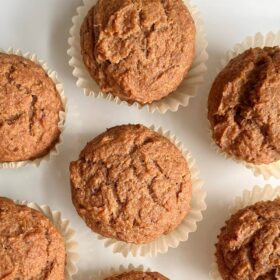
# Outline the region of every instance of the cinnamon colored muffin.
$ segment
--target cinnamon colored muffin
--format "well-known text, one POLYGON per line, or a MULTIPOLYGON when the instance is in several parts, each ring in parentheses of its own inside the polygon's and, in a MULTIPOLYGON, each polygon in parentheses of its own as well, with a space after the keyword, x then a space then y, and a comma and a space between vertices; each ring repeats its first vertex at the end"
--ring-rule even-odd
POLYGON ((23 57, 15 55, 0 53, 0 151, 0 162, 13 162, 31 160, 41 157, 47 154, 57 142, 60 134, 58 126, 59 120, 59 112, 63 110, 62 102, 54 83, 41 66, 23 57))
POLYGON ((216 255, 219 271, 224 280, 273 280, 280 279, 280 259, 279 255, 280 249, 280 198, 274 201, 259 202, 253 205, 240 210, 230 218, 222 229, 216 245, 216 255))
POLYGON ((190 209, 191 192, 192 186, 190 172, 186 160, 178 148, 167 139, 154 131, 141 125, 124 125, 111 128, 88 143, 81 153, 79 159, 70 164, 70 174, 72 190, 72 199, 78 213, 93 231, 107 237, 135 244, 148 243, 171 231, 180 224, 190 209))
POLYGON ((83 23, 80 30, 81 50, 84 62, 91 76, 98 83, 103 93, 111 93, 123 100, 130 102, 138 102, 144 104, 159 100, 175 91, 187 74, 193 60, 195 43, 195 26, 189 11, 181 0, 99 0, 95 6, 90 10, 83 23))
POLYGON ((104 280, 167 280, 169 279, 157 272, 146 272, 130 271, 132 272, 128 272, 113 276, 105 278, 104 280))
POLYGON ((280 128, 279 124, 280 118, 280 47, 266 47, 250 49, 232 59, 215 80, 212 86, 208 101, 208 116, 211 126, 213 138, 217 145, 226 153, 240 160, 255 164, 267 164, 276 161, 280 159, 280 128))
POLYGON ((11 280, 17 279, 36 280, 64 280, 65 256, 65 248, 63 238, 48 218, 47 218, 37 211, 26 206, 22 205, 18 205, 9 199, 5 198, 0 198, 0 279, 11 280))

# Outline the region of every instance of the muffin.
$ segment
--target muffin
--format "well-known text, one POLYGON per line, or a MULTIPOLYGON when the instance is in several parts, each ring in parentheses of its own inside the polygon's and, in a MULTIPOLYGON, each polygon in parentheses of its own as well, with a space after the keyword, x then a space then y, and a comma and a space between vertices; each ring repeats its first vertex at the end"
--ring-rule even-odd
POLYGON ((59 120, 59 112, 64 110, 60 96, 53 81, 44 70, 41 66, 23 57, 11 54, 0 53, 0 149, 0 163, 33 160, 44 156, 51 150, 58 141, 60 135, 60 131, 58 126, 59 120))
POLYGON ((279 255, 280 249, 280 198, 273 201, 260 202, 242 209, 236 213, 227 221, 225 226, 221 230, 216 247, 216 257, 219 271, 223 280, 243 280, 280 279, 280 259, 279 255))
POLYGON ((105 278, 104 280, 167 280, 169 279, 157 272, 146 272, 130 271, 132 272, 128 272, 113 276, 105 278))
POLYGON ((280 127, 278 126, 280 111, 280 95, 278 94, 280 90, 280 47, 266 47, 264 48, 256 48, 250 49, 232 59, 224 69, 220 73, 215 80, 210 91, 208 102, 208 116, 211 126, 213 138, 222 151, 239 160, 254 164, 268 164, 276 161, 280 159, 280 127))
POLYGON ((191 177, 188 165, 182 153, 168 139, 153 131, 141 125, 124 125, 111 128, 88 143, 81 153, 79 159, 70 164, 70 176, 72 191, 72 199, 78 213, 93 231, 103 236, 130 243, 141 244, 150 242, 170 232, 180 224, 190 209, 190 204, 192 188, 191 177))
POLYGON ((102 92, 112 94, 130 103, 135 102, 146 104, 159 100, 175 91, 187 74, 193 60, 195 45, 195 25, 190 13, 181 0, 135 0, 99 0, 95 6, 90 10, 81 27, 80 32, 81 51, 84 63, 90 74, 100 87, 102 92))
POLYGON ((63 237, 59 233, 51 222, 47 218, 37 211, 26 206, 22 205, 18 205, 9 199, 5 198, 0 198, 0 279, 23 279, 46 280, 60 280, 64 279, 65 258, 65 249, 63 237))

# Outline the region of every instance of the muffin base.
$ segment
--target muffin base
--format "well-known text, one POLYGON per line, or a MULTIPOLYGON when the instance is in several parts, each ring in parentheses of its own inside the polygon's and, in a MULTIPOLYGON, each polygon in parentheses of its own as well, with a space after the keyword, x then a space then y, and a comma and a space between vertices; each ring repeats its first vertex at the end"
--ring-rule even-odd
POLYGON ((58 150, 63 141, 62 138, 62 133, 64 129, 65 125, 66 113, 67 110, 66 105, 67 100, 64 94, 63 86, 59 81, 57 77, 57 73, 55 71, 51 71, 43 60, 39 60, 35 54, 21 52, 18 48, 17 50, 10 48, 6 51, 0 49, 0 52, 7 54, 12 54, 24 57, 24 58, 28 59, 41 66, 52 80, 56 86, 56 89, 61 99, 63 108, 64 111, 59 111, 59 117, 58 128, 61 132, 58 140, 56 143, 45 156, 32 160, 12 162, 0 162, 0 169, 13 168, 17 168, 25 166, 30 164, 34 165, 38 167, 42 161, 46 161, 50 160, 50 157, 59 154, 58 150))
POLYGON ((72 280, 74 274, 76 274, 78 270, 77 266, 77 262, 79 258, 78 254, 76 253, 77 247, 77 243, 74 239, 75 232, 70 226, 70 221, 66 219, 62 219, 60 211, 55 211, 51 210, 49 206, 45 205, 38 205, 37 203, 24 201, 15 200, 14 203, 21 205, 25 205, 40 212, 50 220, 64 238, 65 247, 66 255, 65 278, 67 280, 72 280))
POLYGON ((125 272, 135 271, 146 272, 151 272, 151 269, 149 268, 145 268, 143 265, 137 266, 132 265, 134 264, 130 264, 127 266, 120 265, 119 268, 112 268, 105 270, 100 270, 96 275, 90 276, 89 280, 103 280, 107 277, 118 274, 121 274, 125 272))
POLYGON ((102 98, 120 104, 125 104, 129 106, 134 106, 139 109, 146 108, 149 112, 153 112, 157 111, 161 113, 165 113, 170 110, 174 112, 178 110, 179 106, 187 106, 191 97, 194 97, 197 93, 198 86, 202 84, 203 80, 203 76, 207 69, 205 64, 208 58, 208 55, 206 51, 207 44, 204 25, 199 10, 188 0, 184 0, 184 3, 188 8, 194 20, 196 28, 195 57, 187 75, 177 90, 160 100, 149 104, 143 105, 137 102, 129 103, 109 93, 102 93, 97 83, 92 79, 85 66, 82 59, 80 43, 80 28, 89 10, 96 4, 97 0, 83 0, 83 5, 77 8, 77 14, 72 18, 73 25, 70 30, 70 37, 68 40, 70 47, 68 50, 68 54, 70 57, 69 65, 73 67, 73 75, 77 78, 76 85, 83 90, 85 95, 89 96, 93 96, 97 98, 102 98))
MULTIPOLYGON (((260 47, 262 48, 266 46, 268 47, 279 46, 280 44, 280 31, 277 33, 270 32, 266 34, 258 33, 253 36, 246 37, 244 41, 234 46, 233 50, 227 52, 226 56, 222 59, 220 65, 217 70, 217 74, 226 66, 231 59, 242 53, 250 48, 260 47)), ((235 160, 236 162, 244 164, 247 168, 251 170, 254 174, 256 176, 262 175, 267 181, 270 177, 274 177, 280 180, 280 161, 276 161, 272 163, 268 164, 259 164, 259 165, 246 162, 233 157, 220 150, 220 149, 214 142, 211 135, 212 142, 215 147, 217 152, 221 154, 226 158, 235 160)), ((210 130, 210 136, 212 133, 210 128, 210 130)))
POLYGON ((195 163, 190 154, 183 147, 181 142, 173 135, 169 131, 165 131, 161 128, 156 128, 152 126, 149 128, 169 139, 181 151, 188 163, 192 180, 192 197, 190 210, 180 225, 174 230, 147 244, 136 244, 128 243, 111 238, 107 238, 97 234, 97 238, 104 241, 104 247, 110 247, 114 253, 121 253, 125 257, 130 255, 134 256, 156 256, 161 253, 166 253, 170 247, 173 248, 177 248, 180 242, 188 240, 189 233, 197 231, 197 223, 202 220, 202 211, 206 210, 205 197, 206 199, 206 191, 202 189, 203 183, 199 177, 199 172, 195 165, 195 163))
MULTIPOLYGON (((233 214, 237 212, 238 210, 254 204, 260 201, 274 200, 275 199, 279 196, 280 196, 280 186, 274 187, 270 185, 265 185, 264 187, 256 186, 255 185, 251 191, 247 190, 243 192, 242 196, 238 197, 236 197, 232 205, 229 210, 229 217, 233 214)), ((211 266, 211 270, 209 274, 210 278, 210 279, 215 280, 224 280, 223 279, 220 274, 218 268, 215 257, 214 260, 211 266)))

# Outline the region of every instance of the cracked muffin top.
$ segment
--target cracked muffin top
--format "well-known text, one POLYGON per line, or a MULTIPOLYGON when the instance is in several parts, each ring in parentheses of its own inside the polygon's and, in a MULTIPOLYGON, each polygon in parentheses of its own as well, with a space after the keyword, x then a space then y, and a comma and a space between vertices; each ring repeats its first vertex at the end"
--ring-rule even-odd
POLYGON ((0 197, 0 280, 13 280, 17 279, 32 280, 64 280, 65 254, 65 250, 63 238, 51 222, 47 218, 37 211, 26 206, 22 205, 18 205, 9 199, 0 197))
POLYGON ((81 27, 81 50, 84 62, 91 76, 98 84, 104 93, 111 93, 123 100, 144 104, 159 100, 177 89, 179 85, 185 77, 193 61, 195 44, 195 26, 192 18, 188 10, 181 0, 99 0, 95 6, 90 10, 81 27))
POLYGON ((92 230, 104 236, 131 243, 139 244, 151 242, 162 235, 167 234, 180 224, 190 209, 191 191, 191 176, 186 160, 180 151, 168 139, 153 131, 141 125, 123 125, 111 128, 88 143, 81 153, 79 159, 70 164, 70 174, 72 190, 72 199, 78 213, 92 230))
POLYGON ((253 205, 240 210, 230 218, 222 229, 216 245, 216 256, 219 270, 221 275, 224 280, 275 280, 280 279, 280 198, 273 201, 259 202, 253 205))
POLYGON ((63 108, 61 100, 54 83, 41 66, 31 61, 20 56, 0 53, 0 162, 12 162, 28 160, 32 160, 44 156, 55 145, 58 140, 60 133, 58 126, 59 118, 59 113, 63 108))
POLYGON ((103 280, 167 280, 169 279, 157 272, 144 272, 133 271, 129 272, 123 273, 122 274, 109 277, 108 277, 103 280))
POLYGON ((280 47, 266 47, 250 49, 232 59, 215 80, 210 93, 208 101, 208 115, 211 125, 213 138, 217 145, 225 152, 240 160, 255 164, 267 164, 276 161, 280 159, 280 128, 279 124, 280 118, 280 47))

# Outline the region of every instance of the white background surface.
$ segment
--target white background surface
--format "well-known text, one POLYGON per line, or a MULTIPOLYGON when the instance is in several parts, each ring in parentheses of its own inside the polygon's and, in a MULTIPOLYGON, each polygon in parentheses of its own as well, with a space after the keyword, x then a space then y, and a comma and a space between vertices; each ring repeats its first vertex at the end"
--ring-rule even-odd
MULTIPOLYGON (((198 96, 192 100, 187 108, 181 108, 177 113, 153 114, 133 108, 117 105, 85 96, 75 85, 75 80, 71 74, 71 69, 68 65, 68 57, 66 52, 68 48, 67 40, 71 23, 71 18, 82 1, 75 0, 1 0, 0 17, 0 48, 6 49, 10 46, 35 53, 47 62, 50 68, 57 71, 60 79, 63 83, 68 101, 69 111, 64 136, 65 142, 58 157, 53 157, 50 162, 42 164, 40 168, 28 167, 16 170, 0 170, 0 195, 16 199, 33 201, 42 204, 46 204, 62 212, 64 217, 71 219, 73 228, 77 231, 76 239, 79 243, 80 260, 79 265, 79 272, 75 279, 87 279, 98 270, 131 263, 137 265, 142 264, 164 274, 172 280, 199 280, 209 279, 208 274, 212 260, 215 238, 227 214, 228 207, 235 196, 240 195, 245 187, 250 189, 253 185, 267 183, 261 178, 255 178, 251 172, 244 167, 217 154, 210 144, 206 116, 206 102, 209 89, 216 72, 216 68, 225 52, 247 36, 259 32, 278 31, 280 27, 280 0, 194 0, 204 16, 209 46, 208 50, 210 57, 204 85, 200 88, 198 96), (170 130, 178 136, 196 160, 208 194, 207 200, 208 208, 204 215, 204 220, 199 224, 198 231, 190 235, 190 239, 175 249, 170 249, 168 253, 154 258, 125 258, 118 254, 113 254, 109 248, 104 248, 102 243, 86 227, 83 222, 77 215, 71 203, 68 168, 70 160, 75 160, 86 142, 109 127, 129 122, 149 125, 154 124, 170 130)), ((269 184, 278 185, 277 180, 269 180, 269 184)))

